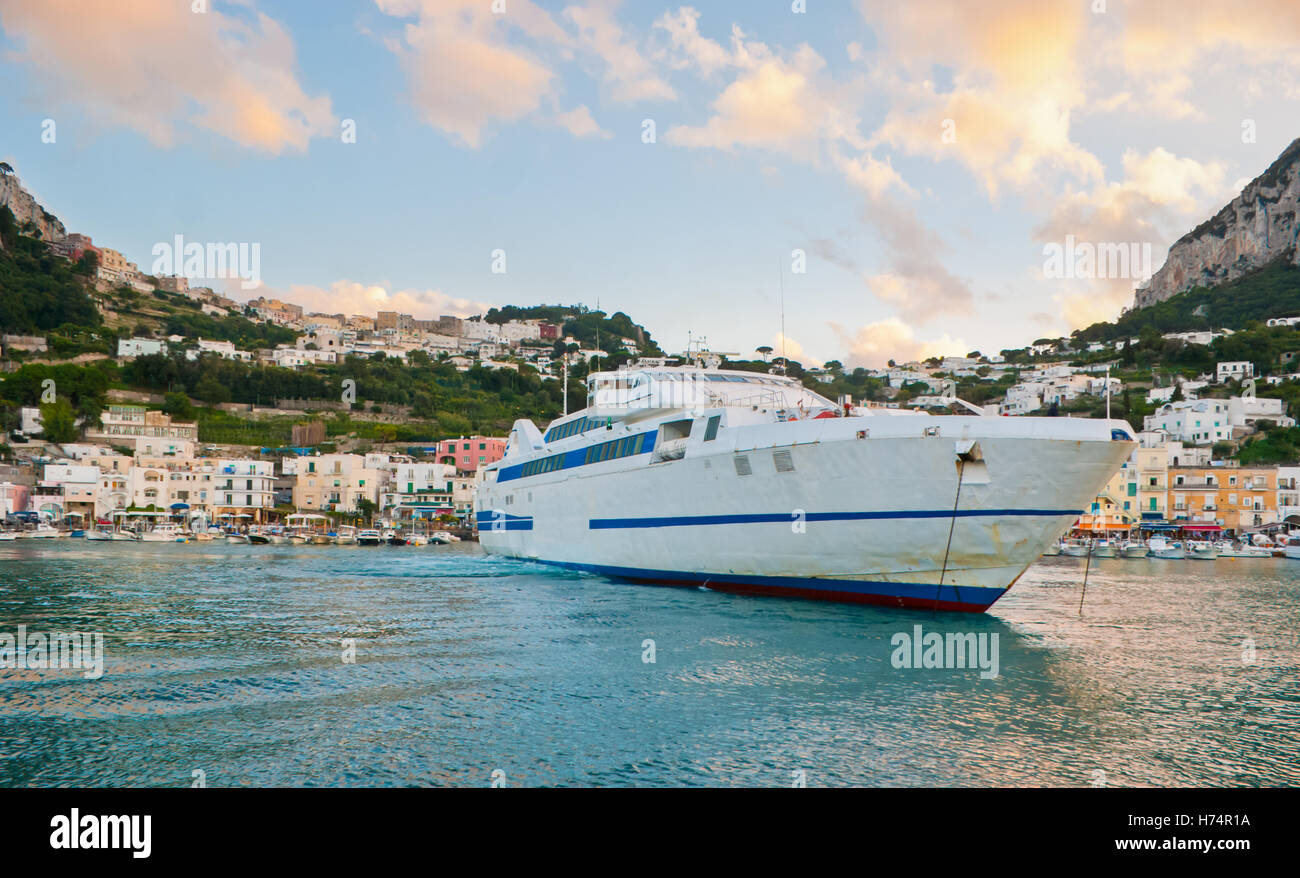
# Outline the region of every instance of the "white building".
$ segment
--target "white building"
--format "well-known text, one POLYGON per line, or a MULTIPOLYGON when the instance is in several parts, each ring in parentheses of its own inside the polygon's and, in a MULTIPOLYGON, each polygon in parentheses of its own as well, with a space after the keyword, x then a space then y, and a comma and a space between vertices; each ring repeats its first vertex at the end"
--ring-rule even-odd
POLYGON ((400 517, 435 518, 443 514, 454 514, 455 510, 453 499, 456 467, 438 463, 399 462, 388 465, 389 481, 380 498, 380 507, 385 513, 400 517))
POLYGON ((1227 400, 1190 400, 1164 404, 1154 414, 1144 417, 1144 431, 1163 430, 1170 439, 1188 444, 1206 444, 1231 439, 1231 431, 1227 400))
POLYGON ((1300 524, 1300 467, 1295 466, 1285 467, 1279 466, 1277 472, 1277 507, 1280 520, 1292 519, 1294 524, 1300 524))
POLYGON ((134 337, 127 339, 119 339, 117 355, 120 358, 131 358, 165 353, 168 347, 164 341, 149 338, 134 337))
POLYGON ((1246 361, 1229 361, 1216 363, 1216 382, 1222 383, 1228 380, 1244 380, 1254 377, 1253 363, 1246 361))
POLYGON ((1285 415, 1285 403, 1280 399, 1249 397, 1233 397, 1227 400, 1229 424, 1233 427, 1255 427, 1258 421, 1263 420, 1274 422, 1276 426, 1289 427, 1295 426, 1295 420, 1285 415))

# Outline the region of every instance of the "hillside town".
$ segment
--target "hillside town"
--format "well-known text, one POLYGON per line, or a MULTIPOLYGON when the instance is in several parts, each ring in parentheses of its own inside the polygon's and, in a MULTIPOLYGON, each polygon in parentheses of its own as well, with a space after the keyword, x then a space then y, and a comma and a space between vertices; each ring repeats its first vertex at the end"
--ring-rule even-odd
MULTIPOLYGON (((1075 338, 1040 339, 1024 348, 847 369, 838 360, 810 366, 776 357, 771 347, 758 347, 754 360, 714 354, 713 365, 788 374, 846 406, 938 410, 966 397, 988 416, 1126 416, 1138 432, 1140 447, 1080 519, 1078 527, 1089 530, 1192 525, 1238 533, 1266 531, 1300 519, 1296 466, 1236 459, 1243 446, 1270 431, 1296 427, 1284 395, 1296 382, 1300 339, 1269 360, 1216 360, 1213 355, 1241 331, 1223 326, 1089 340, 1075 338), (1203 371, 1139 362, 1134 352, 1164 348, 1205 366, 1203 371)), ((42 405, 22 405, 5 444, 10 459, 0 480, 0 512, 11 523, 26 515, 72 527, 93 522, 147 526, 165 518, 184 526, 259 527, 299 513, 400 526, 435 521, 471 532, 475 473, 504 455, 505 437, 471 429, 425 442, 327 443, 322 414, 341 407, 326 400, 272 400, 270 406, 236 402, 215 405, 229 416, 249 419, 285 415, 297 418, 289 442, 267 447, 211 441, 200 421, 161 411, 164 395, 120 388, 107 391, 107 405, 96 418, 80 418, 76 440, 47 441, 42 405)), ((508 370, 556 383, 580 365, 578 377, 661 352, 635 324, 625 320, 626 334, 574 336, 573 311, 511 308, 500 314, 418 316, 394 311, 359 314, 309 312, 296 303, 260 296, 239 302, 182 274, 149 274, 121 252, 80 233, 69 233, 22 188, 9 169, 0 194, 24 232, 53 257, 88 271, 87 288, 108 331, 89 332, 112 341, 110 352, 59 360, 50 345, 53 334, 7 332, 0 336, 0 370, 8 373, 58 363, 109 361, 123 368, 139 360, 236 363, 305 374, 358 362, 435 363, 463 374, 508 370), (141 301, 277 333, 273 346, 246 345, 196 332, 165 332, 166 319, 141 320, 141 301)), ((245 258, 235 246, 190 244, 204 263, 235 267, 245 258)), ((412 407, 353 404, 356 416, 403 420, 412 407)), ((1300 316, 1277 314, 1263 324, 1270 331, 1300 338, 1300 316)))

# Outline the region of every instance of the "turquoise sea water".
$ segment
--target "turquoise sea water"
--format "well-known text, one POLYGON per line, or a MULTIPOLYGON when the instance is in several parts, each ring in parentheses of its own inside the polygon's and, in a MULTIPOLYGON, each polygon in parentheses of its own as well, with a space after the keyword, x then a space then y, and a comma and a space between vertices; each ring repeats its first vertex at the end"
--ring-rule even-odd
POLYGON ((1300 783, 1300 563, 1283 560, 1156 561, 1093 560, 1081 618, 1082 559, 1044 559, 985 615, 937 614, 720 594, 703 590, 632 585, 484 556, 476 544, 424 548, 137 544, 53 540, 0 543, 0 632, 103 632, 105 675, 87 680, 79 670, 0 669, 0 786, 188 786, 200 770, 208 786, 503 785, 960 785, 1264 785, 1300 783), (892 638, 917 626, 929 631, 998 635, 999 676, 982 680, 977 669, 897 669, 892 638), (355 662, 345 662, 343 640, 355 641, 355 662))

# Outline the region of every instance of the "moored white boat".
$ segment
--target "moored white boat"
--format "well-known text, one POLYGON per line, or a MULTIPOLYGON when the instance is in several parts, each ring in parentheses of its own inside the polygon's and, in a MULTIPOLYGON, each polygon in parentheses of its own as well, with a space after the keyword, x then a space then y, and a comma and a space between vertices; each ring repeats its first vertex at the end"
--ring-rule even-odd
POLYGON ((591 375, 587 408, 557 420, 544 433, 528 419, 514 422, 503 459, 480 468, 475 510, 481 544, 489 552, 636 581, 693 585, 734 592, 925 608, 983 611, 1079 516, 1134 448, 1131 429, 1122 421, 1067 418, 940 415, 897 409, 844 410, 786 376, 644 362, 629 370, 591 375))
POLYGON ((363 529, 358 532, 357 537, 357 542, 359 545, 368 546, 380 545, 383 541, 383 535, 379 530, 371 529, 363 529))
POLYGON ((1108 539, 1100 539, 1095 541, 1092 553, 1094 557, 1107 558, 1113 558, 1118 556, 1118 545, 1115 541, 1108 539))
POLYGON ((188 541, 188 536, 178 525, 170 523, 158 523, 140 535, 139 540, 143 542, 178 542, 183 543, 188 541))
POLYGON ((1199 560, 1215 560, 1218 556, 1218 552, 1213 543, 1206 541, 1193 540, 1186 543, 1186 553, 1188 558, 1199 560))
POLYGON ((1186 558, 1184 545, 1178 541, 1172 541, 1162 537, 1154 537, 1149 540, 1150 557, 1171 560, 1177 560, 1186 558))
POLYGON ((1149 547, 1143 542, 1139 540, 1127 540, 1120 546, 1120 557, 1134 559, 1139 558, 1145 558, 1149 555, 1150 551, 1149 547))
POLYGON ((1067 539, 1061 545, 1061 554, 1066 556, 1075 557, 1083 557, 1088 555, 1091 547, 1091 542, 1086 539, 1079 539, 1067 539))
POLYGON ((429 541, 436 545, 442 545, 449 544, 457 540, 453 535, 445 531, 435 531, 429 537, 429 541))

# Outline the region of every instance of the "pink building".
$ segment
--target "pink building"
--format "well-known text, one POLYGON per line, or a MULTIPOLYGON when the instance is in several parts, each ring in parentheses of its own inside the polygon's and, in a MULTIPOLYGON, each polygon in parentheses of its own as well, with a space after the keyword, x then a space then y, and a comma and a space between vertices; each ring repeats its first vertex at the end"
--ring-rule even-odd
POLYGON ((0 484, 0 515, 27 510, 29 506, 30 488, 29 486, 5 482, 0 484))
POLYGON ((440 441, 437 445, 437 462, 452 465, 460 472, 475 472, 479 467, 499 460, 503 457, 507 440, 503 438, 474 436, 440 441))

